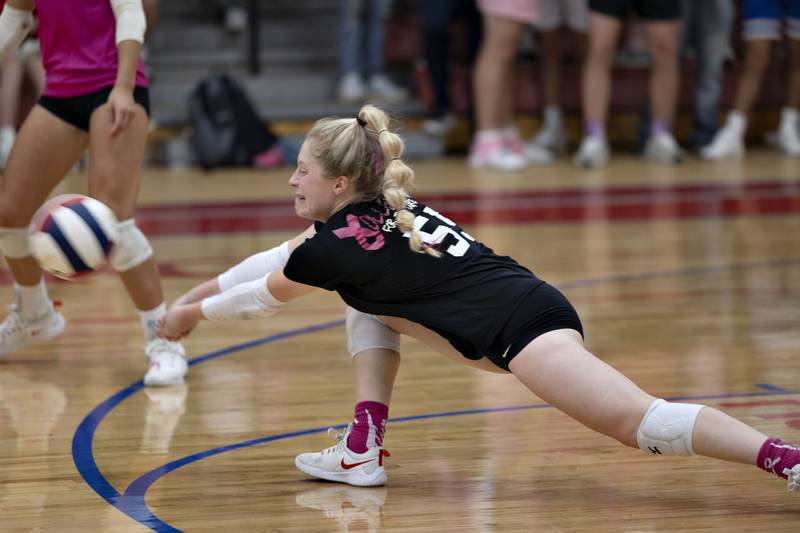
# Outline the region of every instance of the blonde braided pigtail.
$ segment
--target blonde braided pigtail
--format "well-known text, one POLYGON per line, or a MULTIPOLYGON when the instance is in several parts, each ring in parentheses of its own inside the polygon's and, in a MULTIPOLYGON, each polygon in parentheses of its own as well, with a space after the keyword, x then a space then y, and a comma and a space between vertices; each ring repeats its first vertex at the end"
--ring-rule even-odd
POLYGON ((382 188, 382 194, 388 205, 397 211, 396 222, 400 230, 409 235, 409 245, 412 250, 419 253, 426 253, 439 258, 442 254, 423 242, 419 234, 414 228, 415 215, 406 207, 406 201, 408 197, 408 190, 414 186, 414 172, 402 159, 405 146, 401 137, 389 129, 390 120, 386 113, 372 105, 364 105, 358 114, 358 118, 366 123, 368 128, 376 132, 384 160, 389 161, 383 173, 382 188))

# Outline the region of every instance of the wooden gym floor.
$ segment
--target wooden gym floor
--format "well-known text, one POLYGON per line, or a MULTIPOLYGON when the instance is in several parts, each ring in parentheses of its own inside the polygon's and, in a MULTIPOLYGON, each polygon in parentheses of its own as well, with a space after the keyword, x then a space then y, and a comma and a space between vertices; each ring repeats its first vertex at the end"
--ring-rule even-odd
MULTIPOLYGON (((294 455, 333 445, 323 431, 350 420, 353 399, 350 362, 344 348, 343 305, 334 294, 315 293, 268 320, 225 324, 203 323, 185 343, 193 363, 185 386, 144 390, 140 380, 146 367, 137 317, 116 276, 105 271, 82 283, 52 282, 50 288, 70 323, 62 337, 51 344, 32 346, 0 359, 0 531, 330 531, 798 531, 800 495, 786 492, 784 482, 751 468, 699 458, 652 457, 587 430, 533 396, 511 377, 481 373, 453 363, 406 339, 386 436, 388 485, 363 489, 311 480, 293 467, 294 455)), ((583 317, 588 347, 655 395, 714 405, 785 441, 800 442, 800 160, 754 150, 741 162, 711 164, 692 159, 676 167, 654 166, 620 155, 603 171, 582 171, 567 161, 515 175, 469 171, 460 159, 417 162, 418 195, 497 251, 512 256, 564 290, 583 317)), ((305 226, 292 213, 287 169, 275 172, 219 171, 211 174, 146 170, 138 219, 155 247, 168 300, 253 252, 278 244, 305 226)), ((71 175, 57 192, 84 192, 83 177, 71 175)), ((12 298, 8 275, 4 272, 4 302, 12 298)))

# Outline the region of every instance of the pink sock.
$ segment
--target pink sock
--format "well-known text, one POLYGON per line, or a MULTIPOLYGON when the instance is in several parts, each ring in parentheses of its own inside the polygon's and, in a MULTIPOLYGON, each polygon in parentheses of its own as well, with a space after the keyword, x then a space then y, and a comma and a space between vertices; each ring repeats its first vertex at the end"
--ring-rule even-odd
POLYGON ((788 477, 783 473, 784 469, 790 469, 794 466, 800 463, 800 448, 783 443, 783 441, 773 438, 769 438, 763 444, 759 452, 757 460, 757 466, 768 472, 775 474, 785 479, 788 477))
POLYGON ((372 448, 381 446, 385 430, 385 423, 388 416, 388 406, 378 402, 367 401, 358 403, 355 407, 354 421, 353 422, 347 444, 348 449, 356 453, 363 453, 372 448))

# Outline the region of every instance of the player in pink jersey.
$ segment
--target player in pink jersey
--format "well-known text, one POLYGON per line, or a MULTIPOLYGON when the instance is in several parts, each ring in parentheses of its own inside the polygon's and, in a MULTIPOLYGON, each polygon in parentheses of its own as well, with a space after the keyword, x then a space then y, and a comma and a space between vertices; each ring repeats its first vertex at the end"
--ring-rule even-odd
POLYGON ((167 385, 182 382, 188 369, 182 345, 156 337, 155 323, 165 312, 164 299, 151 246, 133 221, 148 128, 148 80, 140 56, 146 24, 141 0, 8 0, 0 14, 0 60, 16 48, 30 29, 33 8, 37 8, 39 38, 46 75, 44 93, 23 124, 10 155, 0 190, 0 252, 4 255, 15 280, 15 301, 0 328, 0 355, 12 352, 28 343, 52 339, 62 332, 66 321, 48 298, 41 270, 31 255, 26 231, 33 213, 88 148, 92 156, 88 172, 89 194, 108 205, 118 217, 120 237, 109 263, 117 270, 140 315, 150 365, 143 382, 148 385, 167 385))

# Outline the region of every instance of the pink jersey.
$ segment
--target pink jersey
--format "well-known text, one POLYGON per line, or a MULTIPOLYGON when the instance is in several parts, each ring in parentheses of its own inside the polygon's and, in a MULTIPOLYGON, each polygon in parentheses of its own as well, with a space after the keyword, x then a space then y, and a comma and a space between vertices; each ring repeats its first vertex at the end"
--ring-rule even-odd
MULTIPOLYGON (((38 32, 41 45, 42 60, 46 73, 45 86, 43 92, 45 96, 64 98, 87 94, 115 84, 117 71, 116 22, 109 0, 35 0, 39 22, 38 32)), ((148 80, 142 60, 139 59, 135 85, 148 87, 148 80)))

